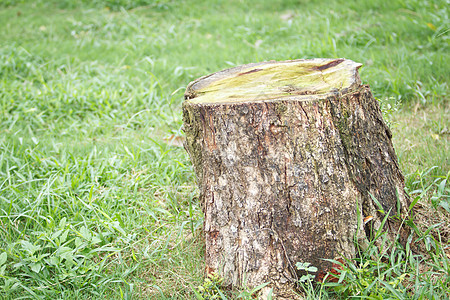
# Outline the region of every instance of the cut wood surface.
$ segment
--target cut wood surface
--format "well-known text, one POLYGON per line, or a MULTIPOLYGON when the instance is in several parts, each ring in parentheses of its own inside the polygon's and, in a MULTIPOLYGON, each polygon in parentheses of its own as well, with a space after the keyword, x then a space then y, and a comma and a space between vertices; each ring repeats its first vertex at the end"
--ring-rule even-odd
MULTIPOLYGON (((404 190, 404 179, 400 171, 392 144, 390 131, 383 121, 381 111, 368 86, 361 84, 358 71, 361 64, 345 59, 312 59, 277 62, 273 61, 240 66, 199 78, 187 87, 183 109, 184 126, 186 134, 185 146, 191 158, 197 178, 204 213, 205 259, 207 272, 219 272, 228 284, 234 286, 255 286, 269 281, 279 297, 292 297, 289 292, 301 274, 295 268, 295 262, 308 262, 317 267, 316 279, 320 281, 333 265, 325 259, 355 258, 355 241, 363 247, 369 242, 373 230, 364 230, 363 217, 372 216, 371 228, 379 228, 384 215, 381 211, 404 215, 407 211, 409 202, 404 190)), ((393 236, 397 233, 392 225, 397 225, 393 216, 388 223, 393 236)))
POLYGON ((357 69, 362 65, 349 60, 339 59, 335 60, 314 59, 310 60, 301 60, 277 62, 274 61, 250 64, 221 71, 201 78, 191 83, 187 88, 185 95, 189 103, 212 103, 260 101, 275 99, 307 99, 311 97, 297 97, 314 94, 323 96, 340 90, 344 92, 359 86, 360 82, 357 69))

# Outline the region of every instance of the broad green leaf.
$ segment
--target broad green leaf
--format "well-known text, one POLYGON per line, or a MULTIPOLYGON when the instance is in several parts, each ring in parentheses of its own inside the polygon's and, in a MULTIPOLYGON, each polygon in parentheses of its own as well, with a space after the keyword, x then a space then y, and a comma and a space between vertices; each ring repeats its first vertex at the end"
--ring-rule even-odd
POLYGON ((383 214, 385 213, 384 209, 380 202, 369 192, 369 194, 371 198, 375 203, 378 207, 380 212, 383 214))
POLYGON ((317 272, 318 271, 317 267, 311 266, 312 267, 308 267, 307 271, 312 272, 317 272))
POLYGON ((264 283, 254 288, 250 291, 250 294, 253 294, 266 286, 271 282, 267 282, 265 283, 264 283))
POLYGON ((83 238, 86 240, 90 241, 92 235, 91 234, 91 233, 86 226, 82 226, 80 230, 80 232, 83 238))
POLYGON ((203 300, 204 298, 197 290, 196 288, 192 286, 193 285, 189 283, 190 287, 197 299, 198 300, 203 300))
POLYGON ((36 272, 34 273, 39 273, 39 270, 40 272, 42 266, 41 263, 37 262, 38 263, 34 263, 31 267, 32 271, 36 272))
POLYGON ((118 231, 123 235, 124 235, 125 237, 126 233, 122 227, 120 225, 118 221, 114 221, 112 224, 112 227, 118 231))
POLYGON ((393 287, 388 283, 382 280, 379 280, 383 285, 386 289, 388 289, 391 293, 397 297, 397 299, 404 299, 404 298, 400 291, 399 291, 393 287))
POLYGON ((272 287, 269 291, 267 298, 267 300, 272 300, 273 289, 272 287))
POLYGON ((92 241, 91 239, 92 244, 95 244, 93 245, 100 243, 102 240, 97 236, 92 237, 92 241))
POLYGON ((297 269, 300 270, 307 270, 308 268, 311 264, 308 262, 303 263, 301 262, 297 262, 296 265, 297 269))
POLYGON ((415 197, 413 201, 411 203, 409 207, 409 210, 411 210, 417 203, 421 198, 422 197, 419 196, 415 197))
POLYGON ((68 237, 69 230, 65 230, 63 234, 61 235, 59 239, 61 245, 62 244, 67 240, 67 235, 68 237))
POLYGON ((438 190, 441 195, 444 194, 444 191, 446 184, 447 179, 445 179, 441 181, 439 185, 438 190))
POLYGON ((0 276, 4 276, 6 267, 6 265, 5 265, 1 267, 0 268, 0 276))
POLYGON ((220 289, 217 289, 217 291, 220 296, 222 300, 228 300, 226 296, 224 295, 220 289))
POLYGON ((346 276, 347 272, 347 270, 342 270, 344 271, 341 271, 338 281, 339 284, 341 284, 344 280, 346 276))
POLYGON ((59 228, 62 229, 64 229, 66 225, 66 219, 67 221, 66 217, 64 217, 60 220, 59 224, 59 228))
POLYGON ((449 213, 450 213, 450 206, 448 201, 442 201, 438 204, 443 208, 449 213))
POLYGON ((0 266, 1 266, 6 262, 7 258, 7 254, 6 252, 2 252, 4 253, 0 254, 0 266))
POLYGON ((55 232, 51 235, 51 240, 55 240, 56 239, 60 236, 63 231, 61 230, 59 230, 55 232))
POLYGON ((57 266, 59 264, 60 260, 57 258, 59 257, 53 256, 48 260, 48 264, 52 265, 53 266, 57 266))
POLYGON ((28 254, 32 255, 37 251, 42 247, 34 245, 31 243, 27 241, 21 241, 22 249, 29 253, 28 254))

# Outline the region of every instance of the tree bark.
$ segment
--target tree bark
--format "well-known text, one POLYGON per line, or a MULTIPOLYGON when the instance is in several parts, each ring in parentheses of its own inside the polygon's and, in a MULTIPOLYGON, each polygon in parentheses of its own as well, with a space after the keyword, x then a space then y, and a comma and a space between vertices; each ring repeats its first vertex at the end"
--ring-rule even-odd
POLYGON ((370 239, 364 230, 363 217, 374 216, 372 223, 378 229, 384 216, 373 198, 377 199, 387 213, 405 215, 410 201, 404 191, 404 181, 391 140, 391 132, 384 122, 378 103, 367 85, 362 85, 358 73, 360 64, 344 59, 315 59, 278 62, 273 61, 246 65, 226 70, 197 79, 187 87, 183 108, 184 128, 186 135, 185 145, 194 167, 200 192, 200 199, 203 205, 207 271, 220 272, 228 285, 253 287, 268 281, 279 296, 288 294, 300 274, 295 267, 296 262, 308 262, 319 268, 315 279, 320 280, 333 266, 323 259, 355 258, 356 250, 355 241, 364 246, 370 239))

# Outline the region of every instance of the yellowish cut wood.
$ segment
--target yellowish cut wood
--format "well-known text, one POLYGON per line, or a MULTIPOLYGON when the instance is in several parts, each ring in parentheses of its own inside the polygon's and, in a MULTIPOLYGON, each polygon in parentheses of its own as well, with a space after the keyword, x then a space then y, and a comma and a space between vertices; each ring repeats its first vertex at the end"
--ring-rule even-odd
POLYGON ((309 60, 295 60, 279 62, 273 61, 246 65, 229 69, 200 78, 189 85, 186 92, 186 97, 190 103, 209 103, 228 102, 233 103, 245 101, 262 101, 293 98, 306 100, 312 98, 307 95, 319 95, 323 96, 338 91, 349 91, 359 86, 360 82, 357 71, 361 64, 350 60, 338 59, 313 59, 309 60))
POLYGON ((409 201, 404 189, 404 182, 391 141, 391 132, 384 122, 378 103, 367 86, 361 84, 358 71, 361 64, 346 59, 314 59, 250 64, 222 71, 201 78, 188 85, 183 106, 183 118, 186 137, 185 146, 190 156, 197 177, 204 214, 205 260, 207 272, 219 272, 230 286, 246 285, 253 287, 269 281, 275 291, 276 299, 293 299, 292 290, 302 273, 295 269, 296 262, 310 263, 319 269, 315 277, 319 282, 334 265, 325 259, 353 258, 357 253, 356 242, 363 247, 373 238, 374 230, 379 229, 386 212, 391 213, 386 230, 390 238, 395 238, 399 227, 397 221, 407 213, 409 201), (366 216, 372 216, 371 220, 364 224, 366 216))

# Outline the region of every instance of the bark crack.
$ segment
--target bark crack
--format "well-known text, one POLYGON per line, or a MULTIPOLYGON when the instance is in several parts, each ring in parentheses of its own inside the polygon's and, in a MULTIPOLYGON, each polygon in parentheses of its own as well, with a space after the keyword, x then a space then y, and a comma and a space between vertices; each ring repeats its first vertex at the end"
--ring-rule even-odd
POLYGON ((303 111, 305 115, 308 120, 309 123, 310 121, 309 117, 307 113, 303 107, 302 103, 300 102, 299 101, 299 105, 302 110, 303 111))
POLYGON ((294 267, 288 254, 285 246, 283 241, 280 237, 276 230, 272 228, 262 228, 259 230, 266 230, 270 232, 275 238, 276 239, 274 240, 279 242, 283 249, 283 253, 288 263, 288 268, 290 268, 291 272, 291 277, 289 278, 290 277, 286 278, 291 282, 297 285, 299 280, 296 270, 294 267))

